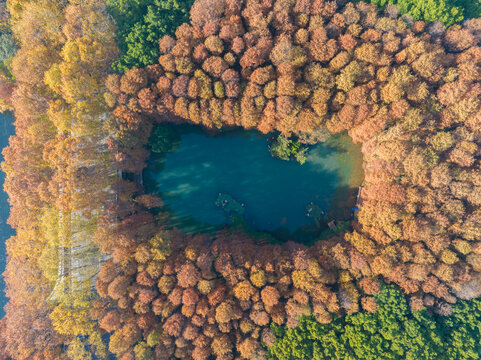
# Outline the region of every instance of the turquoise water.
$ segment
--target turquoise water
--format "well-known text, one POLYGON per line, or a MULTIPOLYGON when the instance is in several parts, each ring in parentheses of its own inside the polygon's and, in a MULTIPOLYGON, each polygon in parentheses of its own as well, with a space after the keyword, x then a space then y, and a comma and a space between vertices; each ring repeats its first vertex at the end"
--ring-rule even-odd
POLYGON ((358 187, 362 180, 362 158, 358 147, 353 144, 347 136, 332 138, 325 144, 317 144, 309 150, 306 163, 302 165, 294 161, 284 161, 272 157, 268 150, 268 138, 255 132, 239 132, 210 136, 195 130, 182 133, 180 143, 175 151, 164 155, 153 154, 148 168, 144 173, 147 191, 159 194, 171 212, 173 225, 192 232, 208 230, 210 225, 220 225, 230 223, 227 215, 214 204, 220 193, 227 194, 245 206, 244 218, 248 225, 257 230, 273 232, 293 233, 300 228, 315 227, 316 223, 313 218, 307 216, 307 205, 312 202, 319 206, 327 214, 326 219, 341 219, 351 216, 350 208, 354 203, 358 187))
MULTIPOLYGON (((10 208, 8 202, 8 196, 3 190, 3 186, 6 174, 0 171, 0 185, 1 189, 0 194, 0 274, 4 273, 6 261, 6 254, 5 241, 14 234, 14 231, 7 223, 10 208)), ((9 137, 14 134, 14 128, 13 123, 14 119, 12 114, 0 114, 0 148, 2 149, 7 146, 9 137)), ((2 274, 0 277, 0 318, 4 317, 4 306, 7 301, 4 290, 5 290, 5 285, 2 274)), ((0 162, 4 160, 3 155, 0 155, 0 162)))

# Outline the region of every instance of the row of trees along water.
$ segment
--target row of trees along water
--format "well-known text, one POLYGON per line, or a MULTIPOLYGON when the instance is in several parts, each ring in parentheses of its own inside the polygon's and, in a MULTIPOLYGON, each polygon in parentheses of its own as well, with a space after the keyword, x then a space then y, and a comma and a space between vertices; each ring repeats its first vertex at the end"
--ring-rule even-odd
POLYGON ((107 135, 103 129, 103 124, 109 115, 103 98, 104 88, 102 78, 109 72, 118 52, 115 40, 115 27, 102 2, 48 1, 7 1, 11 28, 19 48, 9 65, 16 85, 10 100, 15 113, 16 135, 10 138, 10 145, 4 150, 5 162, 1 165, 7 176, 5 186, 11 206, 9 222, 16 230, 16 235, 6 241, 8 259, 5 275, 6 291, 9 301, 5 308, 7 314, 1 321, 2 357, 10 356, 16 359, 55 359, 59 358, 88 359, 94 355, 104 359, 107 355, 100 328, 89 312, 96 295, 92 288, 92 278, 99 272, 102 256, 90 238, 99 217, 113 194, 109 189, 117 174, 106 145, 107 135))

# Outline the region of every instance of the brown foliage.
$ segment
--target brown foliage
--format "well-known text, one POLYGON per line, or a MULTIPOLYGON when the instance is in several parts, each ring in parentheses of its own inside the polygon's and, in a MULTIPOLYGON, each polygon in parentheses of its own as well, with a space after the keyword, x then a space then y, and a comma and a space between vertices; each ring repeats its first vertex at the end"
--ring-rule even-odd
POLYGON ((271 286, 267 286, 262 290, 261 294, 262 300, 267 307, 271 307, 275 306, 278 302, 280 297, 280 295, 277 289, 271 286))
POLYGON ((220 78, 223 72, 228 68, 228 64, 225 61, 225 60, 220 57, 216 56, 212 56, 207 58, 204 62, 202 67, 204 71, 211 75, 212 76, 218 78, 220 78))
POLYGON ((127 71, 120 79, 120 90, 126 94, 133 95, 137 93, 140 89, 144 88, 147 84, 148 78, 147 80, 147 75, 144 69, 132 68, 127 71))
POLYGON ((476 40, 474 36, 470 30, 466 29, 460 29, 459 26, 454 26, 447 31, 444 40, 447 47, 450 51, 455 51, 457 52, 468 49, 470 47, 476 45, 476 40))
POLYGON ((185 305, 190 306, 194 305, 199 301, 199 297, 198 293, 195 289, 191 288, 187 288, 189 289, 184 290, 182 297, 182 303, 185 305))
POLYGON ((164 330, 168 335, 176 337, 179 337, 181 333, 184 323, 184 317, 180 314, 176 313, 178 314, 174 314, 167 319, 162 326, 164 330))
MULTIPOLYGON (((451 292, 453 281, 467 282, 471 271, 481 269, 478 245, 472 244, 479 232, 480 214, 474 209, 480 202, 481 175, 476 173, 479 163, 480 135, 480 70, 474 64, 481 59, 475 31, 466 24, 443 31, 439 26, 417 22, 409 29, 396 25, 398 14, 390 6, 382 16, 371 5, 326 1, 300 1, 290 4, 279 1, 249 2, 198 0, 193 8, 192 27, 184 26, 176 32, 177 41, 167 37, 161 40, 162 54, 155 76, 149 75, 143 89, 138 88, 142 75, 129 74, 125 79, 109 78, 108 88, 117 103, 114 113, 125 132, 141 132, 145 115, 168 116, 171 111, 181 118, 210 128, 238 126, 257 129, 265 133, 277 130, 287 135, 314 134, 347 131, 355 142, 361 143, 364 161, 365 178, 352 231, 323 241, 310 248, 286 244, 273 247, 257 245, 245 234, 218 232, 211 243, 188 238, 174 246, 167 260, 157 267, 157 275, 152 275, 146 267, 151 260, 148 246, 137 244, 129 235, 121 240, 133 248, 134 259, 140 266, 135 275, 139 287, 132 287, 133 299, 125 300, 128 282, 109 264, 101 275, 100 288, 107 286, 107 295, 127 308, 149 312, 141 303, 151 303, 155 314, 167 319, 164 323, 166 353, 203 360, 214 354, 220 358, 233 358, 237 352, 244 357, 260 356, 259 337, 266 344, 274 339, 268 328, 271 322, 296 326, 298 316, 311 313, 324 324, 332 320, 332 313, 377 310, 373 295, 380 291, 380 280, 398 284, 411 298, 411 308, 436 307, 438 313, 449 314, 447 303, 457 300, 451 292), (145 287, 150 287, 153 279, 159 279, 157 285, 162 295, 155 299, 139 300, 145 287), (188 44, 195 37, 191 54, 188 44)), ((126 246, 115 259, 129 258, 126 246)), ((132 234, 128 221, 120 233, 132 234)))
POLYGON ((178 283, 181 287, 187 288, 192 287, 196 285, 200 277, 200 275, 198 269, 193 265, 188 263, 183 265, 177 275, 177 279, 178 283))
POLYGON ((361 300, 361 304, 363 309, 371 313, 375 313, 377 308, 377 305, 375 299, 372 297, 363 297, 361 300))
POLYGON ((131 284, 131 278, 127 276, 118 276, 109 284, 108 289, 108 295, 113 299, 118 299, 121 297, 126 295, 128 286, 131 284))
POLYGON ((113 310, 111 311, 110 311, 100 320, 99 325, 100 327, 108 332, 112 332, 116 330, 120 327, 121 323, 121 319, 120 315, 117 310, 113 310))
POLYGON ((238 349, 241 355, 244 359, 249 359, 253 357, 256 353, 257 350, 260 346, 259 342, 255 339, 250 337, 248 338, 247 338, 238 345, 238 349))

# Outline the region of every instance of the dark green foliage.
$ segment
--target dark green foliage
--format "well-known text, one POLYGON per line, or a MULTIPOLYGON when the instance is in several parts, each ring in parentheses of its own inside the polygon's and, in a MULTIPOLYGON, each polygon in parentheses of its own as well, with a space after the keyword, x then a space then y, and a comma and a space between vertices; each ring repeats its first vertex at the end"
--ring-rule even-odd
POLYGON ((113 64, 113 69, 118 72, 123 73, 128 69, 134 67, 144 67, 157 61, 159 56, 159 51, 158 40, 165 35, 172 35, 180 24, 188 21, 190 8, 195 0, 107 0, 107 4, 109 12, 117 22, 118 30, 117 37, 121 53, 120 59, 113 64))
POLYGON ((171 152, 175 151, 176 147, 180 141, 180 136, 178 132, 174 130, 171 126, 164 124, 160 124, 154 128, 151 134, 149 141, 149 145, 151 146, 152 152, 159 153, 164 153, 171 152))
POLYGON ((333 230, 336 233, 343 233, 348 231, 351 227, 350 221, 337 221, 333 230))
POLYGON ((370 2, 384 9, 386 5, 391 4, 397 5, 400 13, 412 15, 415 20, 424 20, 430 22, 438 20, 447 26, 463 21, 464 19, 473 18, 481 16, 481 0, 370 0, 370 2))
POLYGON ((464 9, 465 18, 476 18, 481 16, 481 1, 479 0, 460 0, 458 1, 464 9))
POLYGON ((0 72, 6 78, 8 82, 13 82, 15 79, 12 73, 11 69, 11 65, 12 59, 15 54, 17 50, 17 46, 15 40, 14 42, 13 36, 9 33, 3 33, 0 37, 0 72))
POLYGON ((236 214, 241 216, 244 214, 245 210, 244 205, 235 200, 231 195, 222 193, 219 193, 219 195, 215 202, 215 205, 222 208, 224 212, 228 215, 232 214, 236 214))
POLYGON ((11 65, 12 59, 16 52, 18 48, 17 44, 12 33, 9 22, 10 16, 6 8, 6 1, 0 1, 0 69, 1 77, 5 80, 9 82, 14 82, 14 77, 11 71, 11 65))
POLYGON ((9 59, 16 53, 17 47, 15 42, 13 39, 12 35, 9 33, 2 33, 0 36, 0 62, 4 62, 9 59))
POLYGON ((353 359, 384 359, 431 360, 477 359, 481 358, 481 331, 480 327, 481 313, 481 300, 461 301, 454 305, 452 315, 447 317, 431 314, 426 310, 411 312, 407 302, 401 292, 393 287, 387 285, 376 298, 379 307, 375 314, 365 313, 358 313, 339 318, 327 325, 319 323, 312 317, 303 317, 296 328, 290 329, 276 325, 271 326, 279 340, 269 349, 269 359, 291 360, 296 359, 353 359))

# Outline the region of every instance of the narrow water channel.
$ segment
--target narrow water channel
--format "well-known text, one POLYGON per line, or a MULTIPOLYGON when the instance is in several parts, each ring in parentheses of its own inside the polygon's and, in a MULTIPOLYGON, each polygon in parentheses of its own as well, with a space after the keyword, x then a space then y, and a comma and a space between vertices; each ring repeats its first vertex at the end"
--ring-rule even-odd
MULTIPOLYGON (((5 241, 10 237, 15 234, 14 230, 6 223, 9 216, 10 207, 8 203, 8 197, 6 193, 3 189, 3 185, 5 180, 5 174, 0 170, 0 188, 1 186, 0 195, 0 318, 4 317, 4 305, 6 304, 7 300, 5 296, 5 283, 2 275, 5 269, 6 261, 6 252, 5 241)), ((8 144, 9 137, 14 134, 14 128, 13 124, 14 120, 13 114, 9 113, 0 114, 0 149, 3 150, 8 144)), ((0 153, 0 162, 3 162, 4 158, 0 153)))

